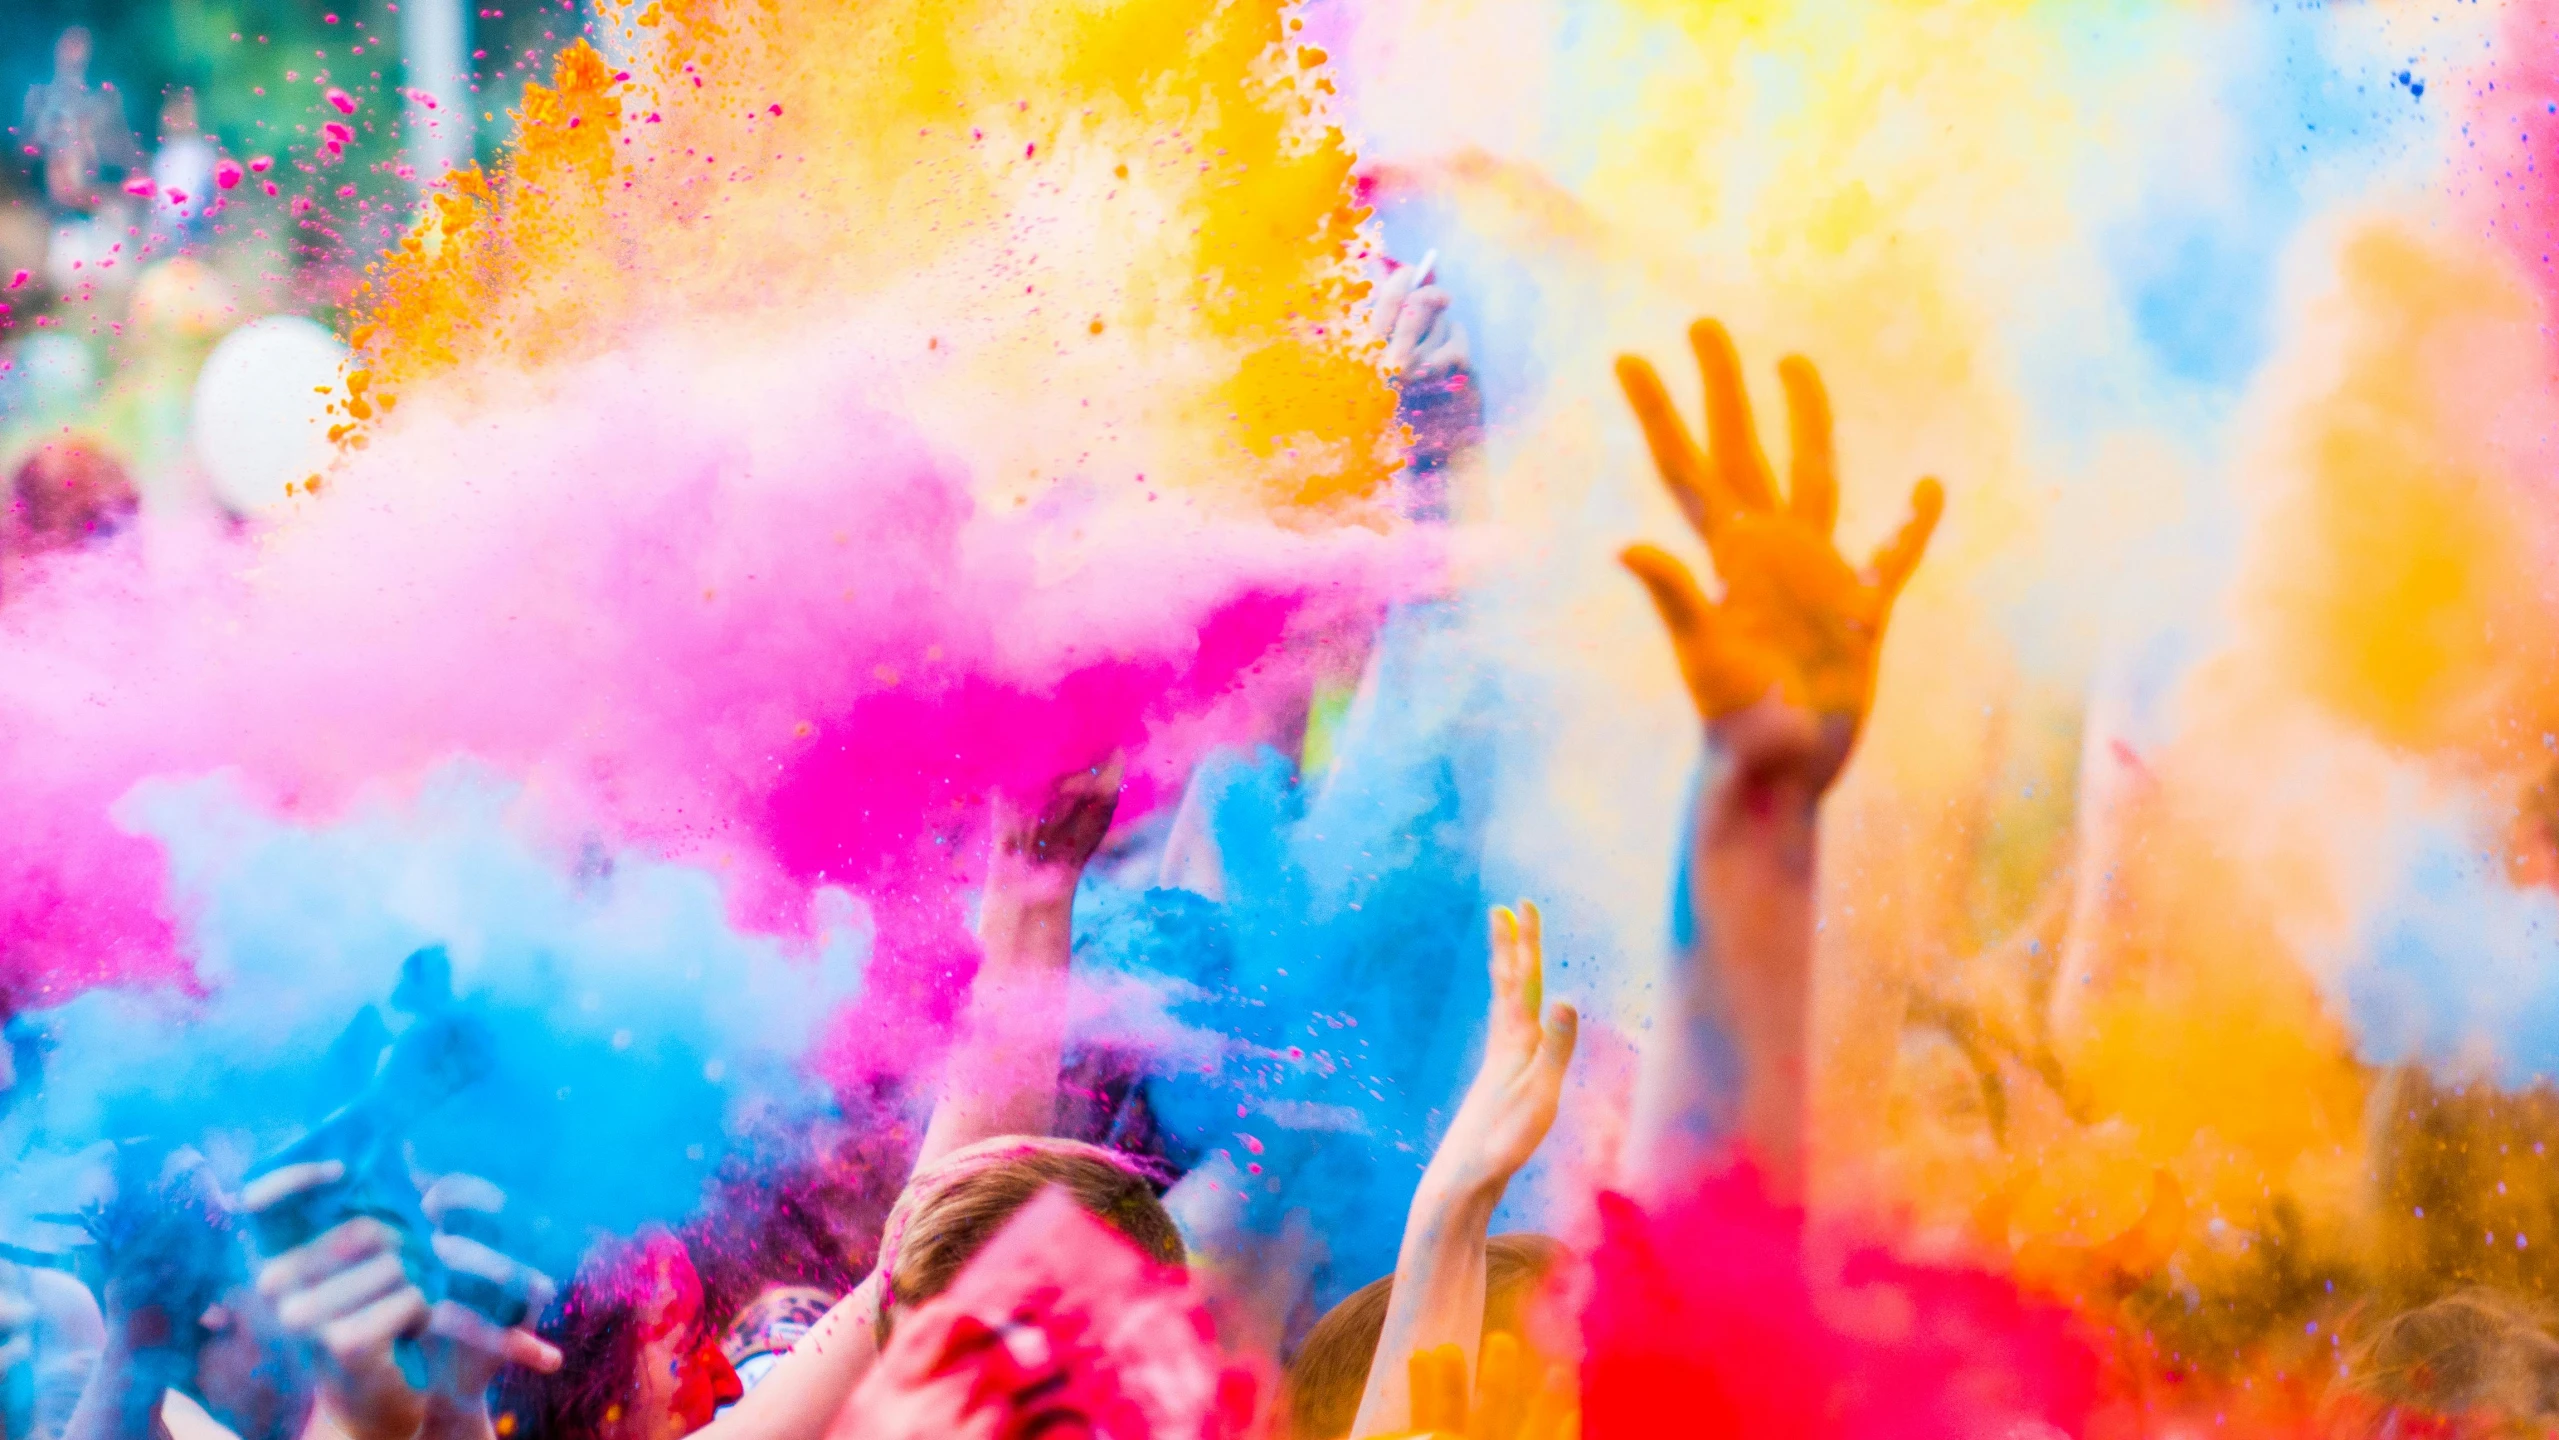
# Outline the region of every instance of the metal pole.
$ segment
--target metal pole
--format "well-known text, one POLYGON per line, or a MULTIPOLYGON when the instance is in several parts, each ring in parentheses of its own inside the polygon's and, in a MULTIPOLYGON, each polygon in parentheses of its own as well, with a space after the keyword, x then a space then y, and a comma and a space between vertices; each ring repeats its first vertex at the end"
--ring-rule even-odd
POLYGON ((474 119, 468 67, 469 19, 464 0, 400 0, 401 37, 405 62, 408 156, 420 188, 436 182, 450 169, 470 163, 473 156, 474 119))

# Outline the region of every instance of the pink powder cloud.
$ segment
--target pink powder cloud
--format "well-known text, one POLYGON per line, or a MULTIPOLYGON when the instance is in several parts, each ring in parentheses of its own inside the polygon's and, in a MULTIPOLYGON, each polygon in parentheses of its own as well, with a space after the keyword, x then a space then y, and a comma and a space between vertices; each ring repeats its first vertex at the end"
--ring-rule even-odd
POLYGON ((1124 816, 1147 808, 1208 744, 1261 739, 1301 684, 1313 637, 1382 603, 1415 567, 1411 540, 1360 527, 1295 526, 1065 482, 1036 506, 980 508, 958 463, 874 403, 881 381, 766 352, 754 387, 720 386, 682 346, 667 344, 473 405, 421 395, 300 509, 246 542, 190 534, 58 560, 0 605, 0 799, 17 821, 0 835, 0 982, 37 997, 107 982, 187 983, 184 915, 171 913, 157 847, 115 825, 115 804, 138 780, 224 771, 278 815, 324 823, 363 786, 412 783, 441 761, 466 754, 520 777, 567 852, 587 837, 641 847, 718 872, 742 924, 797 935, 818 886, 843 885, 870 905, 878 935, 862 1013, 846 1018, 834 1062, 853 1071, 904 1068, 894 1037, 915 1018, 941 1016, 975 954, 964 924, 990 790, 1035 791, 1061 771, 1127 749, 1132 775, 1124 816))

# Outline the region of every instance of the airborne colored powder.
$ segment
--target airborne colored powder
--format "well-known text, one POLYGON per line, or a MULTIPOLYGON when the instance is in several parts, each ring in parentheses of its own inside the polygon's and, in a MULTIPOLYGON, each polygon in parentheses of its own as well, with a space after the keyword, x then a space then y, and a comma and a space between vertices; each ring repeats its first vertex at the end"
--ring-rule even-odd
POLYGON ((1587 1017, 1561 1124, 1493 1224, 1574 1243, 1585 1423, 1618 1434, 1669 1411, 1746 1434, 2307 1433, 2349 1423, 2381 1323, 2473 1286, 2536 1305, 2559 1293, 2559 1106, 2559 401, 2559 82, 2548 6, 1867 5, 1835 0, 889 0, 602 3, 515 104, 503 156, 437 182, 347 304, 327 463, 279 511, 233 527, 167 520, 0 576, 0 995, 48 1053, 0 1117, 0 1241, 78 1205, 82 1147, 148 1133, 237 1168, 344 1097, 406 954, 440 944, 509 1047, 502 1073, 419 1134, 425 1168, 482 1164, 548 1229, 527 1251, 565 1271, 593 1237, 705 1220, 705 1182, 771 1169, 831 1126, 910 1150, 974 968, 991 803, 1124 756, 1118 829, 1079 894, 1069 1108, 1169 1169, 1229 1346, 1270 1349, 1224 1370, 1178 1286, 1104 1245, 1080 1271, 1017 1236, 935 1322, 965 1339, 1023 1288, 1070 1353, 1110 1291, 1174 1333, 1189 1433, 1335 1301, 1393 1269, 1406 1208, 1480 1046, 1484 905, 1525 893, 1547 907, 1548 985, 1587 1017), (1871 718, 1822 825, 1806 1211, 1768 1200, 1745 1168, 1645 1213, 1613 1195, 1637 1064, 1664 1013, 1665 919, 1700 742, 1659 624, 1613 557, 1632 541, 1694 551, 1610 378, 1618 352, 1675 358, 1684 325, 1711 314, 1734 333, 1777 461, 1781 354, 1819 363, 1836 413, 1848 553, 1885 536, 1919 475, 1943 478, 1947 521, 1894 617, 1871 718), (1429 253, 1467 335, 1484 433, 1444 474, 1421 475, 1370 310, 1379 280, 1429 253))

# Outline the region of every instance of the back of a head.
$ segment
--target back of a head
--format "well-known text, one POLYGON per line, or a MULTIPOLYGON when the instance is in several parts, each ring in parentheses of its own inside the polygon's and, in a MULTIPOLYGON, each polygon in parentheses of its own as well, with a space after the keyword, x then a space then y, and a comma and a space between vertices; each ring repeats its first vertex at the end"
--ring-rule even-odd
POLYGON ((1041 1137, 1010 1136, 989 1140, 953 1153, 913 1177, 891 1212, 881 1242, 880 1267, 886 1283, 876 1326, 884 1345, 899 1311, 919 1306, 946 1291, 970 1261, 1035 1197, 1052 1186, 1065 1192, 1075 1204, 1122 1235, 1157 1264, 1180 1265, 1187 1259, 1179 1232, 1145 1171, 1111 1151, 1081 1142, 1041 1137))
POLYGON ((2442 1417, 2495 1417, 2516 1421, 2559 1418, 2559 1343, 2550 1333, 2548 1317, 2522 1301, 2490 1291, 2470 1289, 2396 1315, 2379 1324, 2351 1353, 2346 1384, 2365 1402, 2407 1407, 2442 1417))
MULTIPOLYGON (((1391 1275, 1368 1284, 1329 1310, 1309 1331, 1287 1369, 1283 1384, 1289 1434, 1296 1440, 1341 1440, 1351 1429, 1381 1337, 1392 1288, 1391 1275)), ((1530 1300, 1568 1253, 1562 1242, 1537 1234, 1508 1234, 1487 1240, 1484 1334, 1521 1334, 1530 1300)))

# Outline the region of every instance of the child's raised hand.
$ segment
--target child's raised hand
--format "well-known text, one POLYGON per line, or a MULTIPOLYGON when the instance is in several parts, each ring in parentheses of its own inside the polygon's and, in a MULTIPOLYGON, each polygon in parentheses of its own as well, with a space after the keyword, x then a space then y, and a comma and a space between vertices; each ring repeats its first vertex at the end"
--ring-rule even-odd
POLYGON ((1870 704, 1881 637, 1893 603, 1918 563, 1943 508, 1943 491, 1934 478, 1914 486, 1910 518, 1860 572, 1847 564, 1833 538, 1837 488, 1830 408, 1821 380, 1811 363, 1798 355, 1779 363, 1790 420, 1790 476, 1783 498, 1757 436, 1735 347, 1720 323, 1701 319, 1689 332, 1704 380, 1707 446, 1700 449, 1651 364, 1636 355, 1620 356, 1616 369, 1664 483, 1707 545, 1725 593, 1711 602, 1686 564, 1648 543, 1629 546, 1620 559, 1647 586, 1671 636, 1684 677, 1702 719, 1738 748, 1776 759, 1801 759, 1813 771, 1816 790, 1835 778, 1870 704))
POLYGON ((1525 1164, 1553 1124, 1577 1035, 1578 1015, 1570 1004, 1543 1005, 1541 917, 1534 904, 1523 902, 1516 913, 1505 906, 1491 910, 1491 1003, 1483 1062, 1434 1158, 1433 1167, 1460 1189, 1501 1186, 1525 1164))

